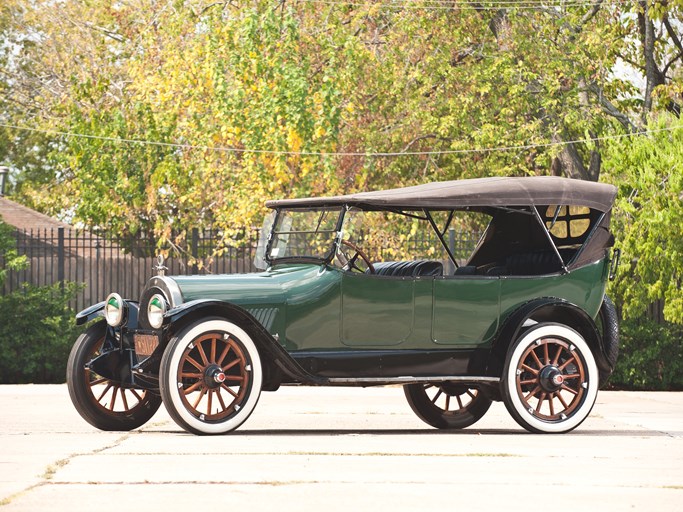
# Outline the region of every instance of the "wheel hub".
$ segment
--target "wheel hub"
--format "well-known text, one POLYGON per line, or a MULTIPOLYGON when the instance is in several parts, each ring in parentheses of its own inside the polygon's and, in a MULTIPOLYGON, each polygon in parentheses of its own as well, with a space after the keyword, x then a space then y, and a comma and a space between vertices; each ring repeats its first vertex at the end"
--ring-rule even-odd
POLYGON ((220 386, 226 379, 225 373, 223 372, 221 367, 215 364, 211 364, 205 369, 204 374, 204 382, 207 387, 211 389, 214 389, 220 386))
POLYGON ((542 369, 539 375, 540 384, 544 391, 551 393, 559 390, 562 386, 564 382, 564 378, 562 373, 556 366, 548 365, 542 369))
POLYGON ((468 389, 467 385, 452 383, 454 382, 444 382, 438 387, 444 392, 451 396, 462 395, 466 393, 468 389))

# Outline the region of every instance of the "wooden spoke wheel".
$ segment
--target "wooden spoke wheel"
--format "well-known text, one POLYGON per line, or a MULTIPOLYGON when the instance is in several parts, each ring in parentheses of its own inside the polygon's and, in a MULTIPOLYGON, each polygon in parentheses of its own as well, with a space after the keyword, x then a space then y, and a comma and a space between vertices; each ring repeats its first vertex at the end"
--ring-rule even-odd
POLYGON ((468 427, 478 421, 488 410, 492 402, 478 389, 469 387, 465 385, 446 382, 438 384, 412 384, 404 386, 404 392, 409 404, 416 415, 428 424, 440 429, 456 429, 468 427))
MULTIPOLYGON (((161 403, 161 398, 144 389, 138 388, 126 383, 101 376, 91 367, 91 363, 109 350, 118 350, 114 347, 105 347, 106 322, 101 322, 94 325, 78 338, 73 347, 67 365, 67 381, 70 397, 80 415, 92 425, 102 430, 112 431, 121 430, 125 431, 134 429, 146 423, 158 409, 161 403)), ((120 374, 126 374, 130 370, 124 366, 120 374)))
POLYGON ((599 375, 593 354, 584 340, 576 331, 560 324, 540 324, 524 334, 510 349, 503 374, 503 397, 507 408, 518 423, 529 431, 540 433, 557 433, 566 432, 576 427, 588 416, 596 399, 599 382, 599 375))
POLYGON ((200 322, 191 326, 170 342, 162 357, 160 383, 163 400, 170 415, 183 428, 196 434, 222 434, 235 429, 245 421, 254 409, 260 394, 262 375, 260 358, 254 342, 246 332, 233 323, 223 320, 215 319, 200 322))

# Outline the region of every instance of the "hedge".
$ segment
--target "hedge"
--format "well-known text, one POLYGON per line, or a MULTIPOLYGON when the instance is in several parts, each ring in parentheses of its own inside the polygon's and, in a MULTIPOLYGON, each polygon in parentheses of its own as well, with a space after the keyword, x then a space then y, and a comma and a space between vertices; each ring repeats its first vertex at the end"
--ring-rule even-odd
POLYGON ((78 288, 75 284, 68 283, 61 286, 57 284, 52 286, 40 287, 25 285, 17 291, 0 296, 0 384, 15 383, 63 383, 65 379, 66 365, 71 346, 82 330, 75 325, 74 318, 75 312, 67 306, 69 300, 73 298, 78 288))

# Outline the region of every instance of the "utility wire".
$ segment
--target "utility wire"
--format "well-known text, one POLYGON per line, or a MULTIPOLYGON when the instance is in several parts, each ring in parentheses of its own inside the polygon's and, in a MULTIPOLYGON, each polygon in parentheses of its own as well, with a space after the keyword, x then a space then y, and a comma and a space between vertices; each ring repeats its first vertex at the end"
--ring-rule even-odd
POLYGON ((276 156, 317 156, 321 157, 346 156, 358 156, 372 158, 383 157, 428 156, 463 154, 478 154, 544 148, 625 138, 637 135, 644 135, 665 132, 672 132, 676 130, 683 129, 683 125, 629 133, 563 141, 482 148, 426 151, 382 152, 330 152, 271 150, 199 145, 156 141, 141 139, 129 139, 43 129, 0 123, 0 127, 15 130, 41 133, 73 138, 82 138, 122 144, 130 144, 149 145, 179 149, 211 151, 241 154, 260 154, 276 156))
POLYGON ((341 0, 296 0, 297 2, 315 4, 359 7, 364 6, 371 7, 376 5, 382 8, 395 9, 455 10, 454 9, 479 11, 486 10, 514 9, 519 10, 546 10, 552 8, 583 7, 593 7, 598 4, 605 5, 621 5, 631 3, 632 0, 606 0, 602 1, 578 0, 551 0, 547 1, 525 0, 516 1, 512 0, 506 0, 482 2, 449 0, 383 0, 363 2, 356 0, 345 1, 341 0))

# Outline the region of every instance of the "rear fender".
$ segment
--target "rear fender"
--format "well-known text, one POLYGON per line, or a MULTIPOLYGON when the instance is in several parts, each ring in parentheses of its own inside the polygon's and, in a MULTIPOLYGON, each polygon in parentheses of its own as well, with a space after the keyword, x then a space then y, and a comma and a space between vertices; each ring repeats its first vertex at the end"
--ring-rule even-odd
POLYGON ((522 306, 509 315, 502 325, 495 338, 488 361, 486 373, 490 376, 501 376, 508 348, 513 341, 519 338, 525 330, 537 323, 546 322, 554 322, 563 324, 577 331, 587 343, 593 352, 599 370, 609 373, 613 371, 605 353, 602 337, 594 321, 587 313, 577 306, 562 299, 549 297, 534 300, 522 306))

